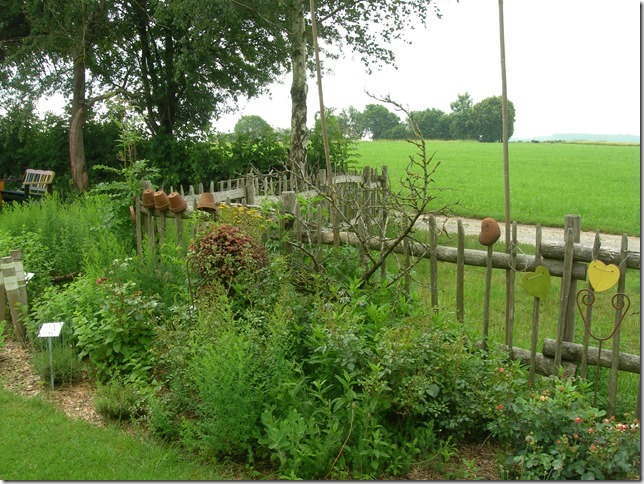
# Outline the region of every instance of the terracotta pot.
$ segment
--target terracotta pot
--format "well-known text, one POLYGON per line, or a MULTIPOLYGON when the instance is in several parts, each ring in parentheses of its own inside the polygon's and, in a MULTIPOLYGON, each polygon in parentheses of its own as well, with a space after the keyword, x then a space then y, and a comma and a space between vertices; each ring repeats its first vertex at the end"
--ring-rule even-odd
POLYGON ((179 193, 175 191, 168 195, 169 207, 170 212, 175 213, 180 213, 184 211, 187 207, 187 202, 179 193))
POLYGON ((200 195, 199 200, 197 208, 203 210, 213 213, 216 209, 214 194, 210 192, 207 192, 200 195))
POLYGON ((155 210, 162 212, 168 209, 169 205, 168 197, 164 190, 159 190, 154 193, 155 210))
POLYGON ((150 189, 146 189, 143 191, 142 200, 142 204, 144 208, 150 209, 155 207, 154 190, 150 189))
POLYGON ((480 243, 485 246, 491 246, 499 239, 501 234, 499 225, 494 219, 490 218, 484 218, 481 223, 481 231, 478 238, 480 243))

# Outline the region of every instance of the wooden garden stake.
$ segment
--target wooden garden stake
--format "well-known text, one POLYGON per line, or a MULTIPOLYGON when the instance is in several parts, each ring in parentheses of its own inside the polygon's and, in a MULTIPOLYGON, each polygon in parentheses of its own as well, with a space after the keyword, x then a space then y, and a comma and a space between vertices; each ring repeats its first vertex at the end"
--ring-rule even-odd
POLYGON ((483 342, 484 346, 486 348, 489 331, 489 319, 491 292, 492 264, 492 259, 494 250, 492 245, 487 247, 486 271, 485 284, 485 290, 483 314, 483 342))

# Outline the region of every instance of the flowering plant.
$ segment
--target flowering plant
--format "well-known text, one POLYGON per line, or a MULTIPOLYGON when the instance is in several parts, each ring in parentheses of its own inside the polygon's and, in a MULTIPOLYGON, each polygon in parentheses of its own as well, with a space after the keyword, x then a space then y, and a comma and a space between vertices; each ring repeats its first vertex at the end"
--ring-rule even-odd
POLYGON ((509 478, 530 479, 628 479, 638 474, 640 462, 640 428, 637 420, 627 424, 604 418, 605 412, 591 406, 588 399, 590 384, 582 380, 564 379, 553 377, 548 388, 540 392, 534 390, 528 397, 518 396, 505 405, 499 403, 497 418, 487 426, 502 443, 507 443, 509 449, 505 465, 509 478))

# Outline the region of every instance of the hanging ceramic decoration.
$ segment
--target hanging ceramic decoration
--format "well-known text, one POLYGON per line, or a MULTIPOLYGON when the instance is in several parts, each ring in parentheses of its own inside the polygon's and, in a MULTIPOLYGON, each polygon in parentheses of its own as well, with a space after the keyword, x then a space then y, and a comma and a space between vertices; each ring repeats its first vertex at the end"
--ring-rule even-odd
POLYGON ((620 277, 620 271, 619 267, 613 264, 606 265, 601 260, 592 260, 588 266, 588 279, 594 290, 598 292, 603 292, 613 287, 618 281, 620 277))
POLYGON ((534 297, 543 298, 547 296, 550 286, 550 273, 547 267, 543 266, 538 266, 534 272, 528 272, 524 273, 521 279, 521 283, 528 293, 534 296, 534 297))
POLYGON ((499 225, 494 219, 490 218, 484 218, 481 223, 481 230, 478 238, 480 243, 485 246, 491 246, 499 239, 501 234, 499 225))

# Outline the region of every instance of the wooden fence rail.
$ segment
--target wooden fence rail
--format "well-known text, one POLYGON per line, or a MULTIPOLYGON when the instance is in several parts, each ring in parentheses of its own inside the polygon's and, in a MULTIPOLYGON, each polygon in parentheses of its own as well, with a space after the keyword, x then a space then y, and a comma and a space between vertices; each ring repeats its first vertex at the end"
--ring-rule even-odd
MULTIPOLYGON (((544 267, 551 276, 561 278, 557 332, 554 339, 547 339, 542 352, 537 351, 538 332, 540 324, 540 297, 534 296, 531 326, 531 349, 513 348, 514 290, 507 299, 505 311, 513 314, 506 320, 505 345, 510 355, 530 365, 530 381, 536 373, 551 374, 561 367, 568 373, 579 371, 585 378, 587 364, 611 367, 608 389, 609 414, 615 411, 618 370, 640 373, 640 356, 620 354, 619 347, 624 306, 615 306, 615 328, 612 337, 612 350, 598 354, 602 343, 592 333, 592 304, 584 309, 578 306, 578 297, 584 289, 594 295, 594 289, 588 281, 589 264, 594 261, 620 268, 616 297, 619 303, 628 297, 623 295, 628 270, 640 271, 640 253, 629 249, 627 236, 623 236, 620 251, 601 249, 601 235, 597 231, 593 248, 580 245, 581 219, 576 215, 567 215, 564 219, 564 242, 559 244, 541 243, 541 229, 538 225, 535 240, 535 255, 526 255, 518 251, 516 222, 512 224, 512 243, 509 251, 495 252, 490 245, 486 250, 465 249, 465 236, 460 219, 458 225, 456 247, 439 246, 436 242, 439 230, 435 219, 430 214, 420 229, 428 232, 427 242, 409 239, 393 247, 393 254, 400 254, 411 264, 414 258, 428 259, 431 304, 435 309, 439 306, 438 276, 439 262, 456 264, 456 316, 462 322, 465 314, 465 266, 486 267, 487 289, 482 332, 484 345, 487 338, 489 323, 489 279, 494 269, 526 273, 544 267), (573 338, 578 313, 586 323, 581 346, 574 346, 573 338), (599 344, 599 348, 591 347, 591 340, 599 344)), ((274 203, 277 210, 294 215, 291 237, 300 243, 317 244, 348 244, 376 252, 392 249, 396 236, 385 237, 384 227, 393 216, 387 205, 388 184, 386 167, 380 174, 368 168, 360 172, 333 175, 333 208, 323 196, 311 206, 302 207, 300 201, 329 192, 324 170, 304 183, 295 180, 291 174, 274 173, 266 175, 253 174, 216 184, 210 182, 209 191, 218 203, 258 206, 267 202, 274 203), (339 217, 333 226, 332 208, 339 217), (299 185, 300 191, 293 190, 299 185)), ((179 192, 187 203, 187 209, 178 214, 143 208, 141 198, 135 200, 135 219, 139 252, 144 235, 154 251, 155 244, 163 243, 166 220, 174 220, 180 240, 184 247, 182 220, 192 217, 204 192, 204 186, 197 183, 197 189, 180 187, 179 192)), ((151 188, 149 182, 142 182, 143 188, 151 188)))

